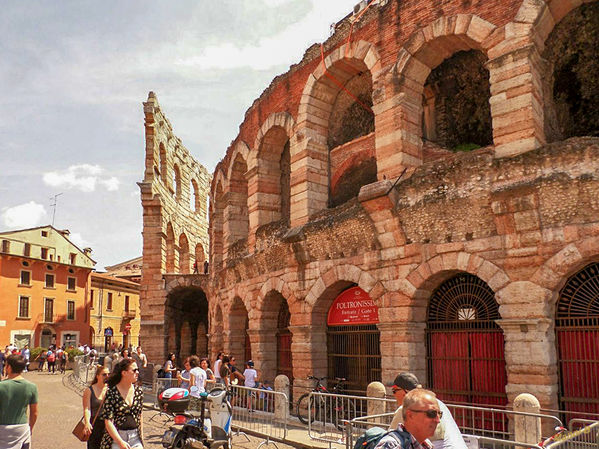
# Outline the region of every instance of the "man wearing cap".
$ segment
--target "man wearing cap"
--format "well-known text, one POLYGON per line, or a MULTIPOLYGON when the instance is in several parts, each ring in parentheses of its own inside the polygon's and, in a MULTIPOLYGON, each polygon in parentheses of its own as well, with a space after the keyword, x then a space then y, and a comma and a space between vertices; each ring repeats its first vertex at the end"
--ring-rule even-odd
MULTIPOLYGON (((446 405, 442 401, 437 399, 442 416, 438 425, 431 439, 434 449, 467 449, 466 445, 459 429, 446 405)), ((397 429, 399 424, 403 422, 402 403, 407 393, 413 390, 422 388, 418 379, 414 374, 407 372, 403 372, 398 374, 393 382, 390 386, 399 407, 396 411, 389 429, 397 429)))
POLYGON ((375 449, 433 449, 433 446, 429 438, 433 436, 443 414, 440 410, 435 394, 431 391, 420 388, 418 388, 406 393, 402 403, 402 411, 403 423, 398 425, 394 431, 387 433, 377 444, 375 449))
MULTIPOLYGON (((257 386, 258 375, 256 370, 254 368, 254 361, 250 360, 246 362, 246 367, 243 374, 244 380, 244 386, 252 388, 256 388, 257 386)), ((254 412, 252 399, 255 398, 256 395, 254 391, 251 391, 248 395, 248 401, 247 405, 250 412, 254 412)))

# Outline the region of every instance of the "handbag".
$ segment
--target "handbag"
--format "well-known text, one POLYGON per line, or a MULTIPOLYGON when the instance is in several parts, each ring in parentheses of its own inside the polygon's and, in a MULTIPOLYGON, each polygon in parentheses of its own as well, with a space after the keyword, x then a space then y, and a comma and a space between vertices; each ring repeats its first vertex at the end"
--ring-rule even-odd
MULTIPOLYGON (((87 442, 90 436, 91 435, 84 432, 85 426, 85 420, 83 416, 80 421, 76 425, 72 431, 73 435, 83 442, 87 442)), ((96 420, 100 414, 102 410, 104 402, 106 398, 106 393, 91 424, 93 429, 96 420)))

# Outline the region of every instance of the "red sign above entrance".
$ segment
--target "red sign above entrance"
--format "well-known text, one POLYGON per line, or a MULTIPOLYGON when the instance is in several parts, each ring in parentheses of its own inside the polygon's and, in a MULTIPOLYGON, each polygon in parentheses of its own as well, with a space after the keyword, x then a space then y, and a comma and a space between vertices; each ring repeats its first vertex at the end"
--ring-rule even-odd
POLYGON ((359 287, 352 287, 339 295, 335 300, 329 310, 328 314, 327 323, 329 326, 352 325, 377 324, 379 321, 378 312, 378 308, 366 292, 359 287))

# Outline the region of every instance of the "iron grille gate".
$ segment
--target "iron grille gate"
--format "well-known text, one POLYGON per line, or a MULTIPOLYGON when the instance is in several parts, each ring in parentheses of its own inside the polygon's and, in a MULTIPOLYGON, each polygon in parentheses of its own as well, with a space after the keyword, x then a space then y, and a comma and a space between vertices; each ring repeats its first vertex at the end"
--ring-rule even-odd
POLYGON ((586 413, 599 414, 599 263, 593 263, 585 267, 570 278, 560 293, 557 307, 556 320, 556 337, 560 378, 560 409, 572 412, 579 412, 580 416, 573 416, 584 418, 586 413))
MULTIPOLYGON (((453 277, 442 284, 433 294, 429 304, 427 326, 427 349, 428 385, 444 400, 461 403, 501 406, 508 404, 505 389, 507 381, 505 366, 503 332, 495 322, 500 317, 493 291, 478 277, 464 273, 453 277)), ((490 418, 471 414, 458 415, 454 417, 459 425, 466 427, 474 425, 478 428, 500 430, 507 427, 507 422, 488 422, 490 418)))
POLYGON ((336 377, 346 378, 347 394, 365 394, 367 387, 370 382, 381 380, 380 333, 376 325, 357 325, 353 326, 327 326, 328 376, 330 380, 336 377))

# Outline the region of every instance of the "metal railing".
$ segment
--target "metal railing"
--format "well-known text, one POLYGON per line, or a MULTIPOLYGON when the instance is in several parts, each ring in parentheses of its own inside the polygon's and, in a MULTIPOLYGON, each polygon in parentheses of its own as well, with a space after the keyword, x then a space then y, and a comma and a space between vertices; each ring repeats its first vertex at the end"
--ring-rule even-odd
POLYGON ((260 435, 264 437, 264 441, 260 443, 258 447, 264 444, 270 444, 270 439, 283 440, 287 437, 289 416, 289 400, 286 394, 277 391, 233 385, 230 387, 231 395, 230 401, 232 406, 232 422, 238 434, 246 431, 255 435, 260 435))
POLYGON ((599 448, 599 420, 589 425, 574 431, 568 431, 557 435, 551 443, 545 445, 545 449, 595 449, 599 448))
POLYGON ((367 416, 369 408, 375 403, 379 404, 382 409, 386 409, 388 403, 393 401, 389 399, 315 392, 310 392, 307 401, 303 401, 298 404, 298 413, 304 414, 304 420, 308 422, 308 434, 310 438, 318 441, 343 443, 347 440, 346 429, 347 423, 354 419, 367 416))

